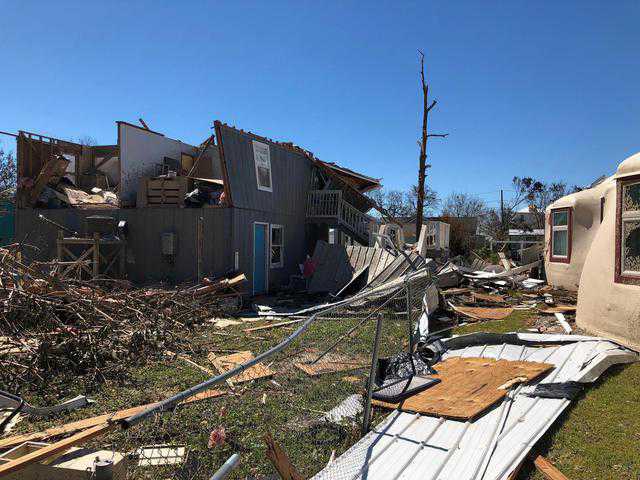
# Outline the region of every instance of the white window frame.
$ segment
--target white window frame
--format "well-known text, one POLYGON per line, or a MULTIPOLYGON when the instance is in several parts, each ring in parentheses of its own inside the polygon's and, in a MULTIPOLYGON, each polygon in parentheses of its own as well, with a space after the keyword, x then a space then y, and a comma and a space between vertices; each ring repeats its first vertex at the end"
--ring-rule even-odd
POLYGON ((625 223, 635 222, 640 221, 640 210, 634 210, 626 211, 624 203, 625 195, 625 189, 630 186, 640 184, 640 181, 635 181, 631 182, 626 182, 622 184, 622 203, 620 223, 620 240, 621 244, 620 255, 620 271, 622 276, 640 277, 640 271, 632 270, 625 270, 624 268, 625 262, 626 240, 624 232, 625 223))
POLYGON ((255 169, 257 189, 261 191, 273 192, 272 169, 270 159, 270 149, 269 145, 264 143, 252 140, 253 147, 254 163, 255 169), (268 168, 269 176, 269 186, 260 185, 259 166, 262 167, 268 168))
POLYGON ((551 214, 551 262, 555 261, 556 259, 565 260, 569 258, 571 236, 569 230, 569 223, 571 219, 570 209, 559 209, 554 211, 552 209, 551 214), (567 238, 566 251, 564 255, 559 255, 554 252, 555 245, 554 238, 554 233, 557 231, 567 231, 567 238), (567 220, 566 225, 555 225, 555 215, 565 213, 567 220))
POLYGON ((277 224, 271 224, 269 231, 269 260, 270 268, 282 268, 284 264, 284 226, 277 224), (280 247, 280 261, 276 263, 272 263, 272 249, 274 245, 280 247), (281 240, 281 244, 272 244, 273 232, 274 229, 281 229, 281 234, 280 236, 281 240))

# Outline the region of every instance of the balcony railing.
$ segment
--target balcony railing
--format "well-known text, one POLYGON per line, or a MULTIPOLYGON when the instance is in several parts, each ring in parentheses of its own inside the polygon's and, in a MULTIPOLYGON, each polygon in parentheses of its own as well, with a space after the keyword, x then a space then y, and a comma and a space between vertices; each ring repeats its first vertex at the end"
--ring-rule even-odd
POLYGON ((347 202, 342 199, 342 191, 338 190, 313 190, 308 193, 307 208, 306 212, 307 218, 326 219, 335 219, 354 233, 361 237, 361 239, 368 239, 369 225, 370 220, 368 216, 347 202))

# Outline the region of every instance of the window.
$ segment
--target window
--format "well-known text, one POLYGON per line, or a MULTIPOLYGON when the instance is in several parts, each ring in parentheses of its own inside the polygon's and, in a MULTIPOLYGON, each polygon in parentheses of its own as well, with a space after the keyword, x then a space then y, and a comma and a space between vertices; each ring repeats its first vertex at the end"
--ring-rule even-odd
POLYGON ((551 229, 550 261, 554 262, 569 263, 571 255, 572 219, 572 212, 571 208, 551 209, 550 219, 551 229))
POLYGON ((616 227, 616 282, 627 283, 640 283, 640 181, 636 179, 631 181, 619 182, 617 187, 618 195, 618 215, 616 227))
POLYGON ((284 230, 282 226, 278 225, 272 224, 270 228, 270 242, 271 246, 270 251, 270 268, 279 268, 283 267, 283 242, 284 236, 283 234, 284 230))
POLYGON ((272 192, 272 180, 270 158, 270 152, 269 145, 257 141, 253 141, 253 150, 257 184, 258 190, 272 192))
POLYGON ((601 197, 600 202, 600 222, 601 224, 604 218, 605 199, 605 197, 601 197))

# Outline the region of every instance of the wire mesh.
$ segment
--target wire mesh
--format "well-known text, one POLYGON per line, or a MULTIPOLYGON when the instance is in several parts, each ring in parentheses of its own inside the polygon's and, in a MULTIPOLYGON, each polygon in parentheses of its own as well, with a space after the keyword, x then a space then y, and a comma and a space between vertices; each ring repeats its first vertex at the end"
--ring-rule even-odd
MULTIPOLYGON (((308 328, 285 348, 262 361, 261 366, 268 370, 265 376, 249 381, 251 369, 218 384, 208 386, 204 391, 219 390, 221 395, 195 401, 183 401, 166 410, 150 414, 129 428, 117 430, 101 440, 102 447, 107 440, 110 449, 128 457, 127 479, 163 478, 195 479, 208 478, 234 453, 240 453, 242 460, 230 478, 249 478, 274 473, 265 455, 264 436, 271 433, 281 445, 304 476, 308 477, 320 470, 331 456, 342 453, 361 437, 362 408, 357 406, 366 392, 376 321, 380 314, 384 318, 380 346, 380 358, 389 357, 409 349, 410 339, 422 310, 422 298, 431 278, 425 269, 377 288, 364 291, 347 300, 314 314, 308 328)), ((247 351, 258 354, 289 337, 299 324, 241 334, 228 338, 224 344, 226 352, 247 351)), ((213 369, 211 354, 220 346, 205 342, 202 349, 190 351, 190 359, 195 363, 213 369)), ((379 413, 374 418, 374 424, 381 418, 379 413)))

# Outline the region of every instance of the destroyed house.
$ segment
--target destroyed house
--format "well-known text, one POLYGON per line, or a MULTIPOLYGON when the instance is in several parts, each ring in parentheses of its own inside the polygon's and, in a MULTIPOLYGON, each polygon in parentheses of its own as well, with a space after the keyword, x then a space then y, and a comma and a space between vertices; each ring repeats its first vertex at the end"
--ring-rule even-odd
POLYGON ((240 271, 247 276, 247 293, 259 294, 290 283, 292 275, 300 275, 300 266, 313 251, 317 240, 328 240, 329 229, 337 229, 363 245, 369 244, 369 217, 365 214, 375 205, 364 193, 380 187, 379 180, 318 159, 311 153, 290 143, 280 143, 215 121, 214 135, 198 146, 190 145, 145 128, 125 122, 117 122, 117 145, 99 146, 83 145, 21 131, 17 137, 18 185, 16 220, 16 240, 32 246, 26 253, 31 260, 49 261, 54 257, 66 275, 97 276, 125 276, 138 284, 159 281, 178 282, 196 280, 199 276, 214 277, 240 271))

